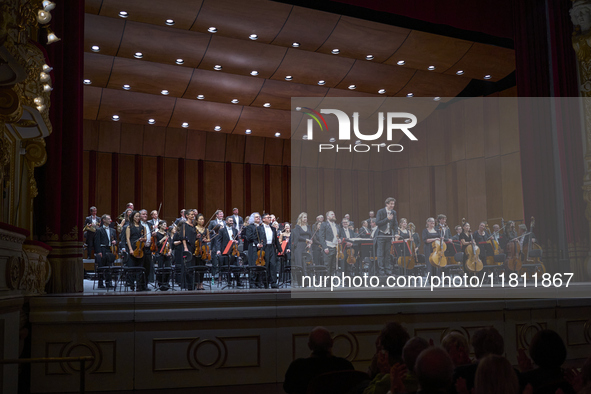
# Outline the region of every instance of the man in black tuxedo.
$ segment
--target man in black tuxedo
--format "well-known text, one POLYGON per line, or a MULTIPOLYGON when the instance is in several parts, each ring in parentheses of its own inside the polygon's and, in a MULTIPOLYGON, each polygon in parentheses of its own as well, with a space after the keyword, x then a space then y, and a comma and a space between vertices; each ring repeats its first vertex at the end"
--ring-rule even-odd
POLYGON ((233 211, 232 220, 233 218, 233 227, 239 231, 240 232, 244 224, 244 221, 242 217, 240 215, 239 217, 239 212, 238 208, 234 208, 233 211))
POLYGON ((342 238, 344 238, 342 227, 336 225, 336 217, 333 211, 329 211, 326 215, 326 221, 322 223, 319 232, 319 238, 324 254, 324 265, 327 267, 329 275, 334 275, 338 266, 336 246, 341 242, 342 238))
MULTIPOLYGON (((256 212, 251 215, 253 219, 253 224, 248 225, 245 229, 245 242, 248 246, 248 264, 250 268, 256 265, 257 255, 258 247, 257 249, 257 244, 259 244, 259 238, 257 230, 261 223, 261 218, 260 213, 256 212)), ((249 281, 254 284, 257 288, 263 288, 262 277, 259 275, 252 274, 253 276, 251 279, 249 276, 249 281)))
POLYGON ((371 230, 370 230, 368 221, 364 221, 362 222, 362 226, 359 230, 359 234, 357 235, 361 238, 370 238, 371 236, 371 230))
MULTIPOLYGON (((98 267, 107 266, 112 265, 115 260, 115 256, 111 253, 111 246, 117 244, 116 230, 110 227, 111 221, 111 216, 106 214, 102 216, 102 226, 98 228, 94 236, 95 260, 98 267)), ((113 286, 110 272, 106 271, 104 277, 107 288, 112 288, 113 286)), ((101 288, 105 288, 105 286, 102 279, 100 279, 98 287, 101 288)))
POLYGON ((214 218, 210 222, 208 227, 209 233, 213 232, 212 239, 211 249, 212 257, 212 273, 214 277, 216 276, 219 271, 220 264, 217 252, 219 250, 221 243, 221 236, 219 235, 221 231, 225 226, 224 218, 224 214, 222 210, 217 210, 214 218))
POLYGON ((270 283, 272 288, 278 288, 277 277, 277 256, 280 246, 276 230, 271 224, 272 219, 268 213, 263 216, 263 224, 257 228, 258 236, 260 243, 256 245, 258 249, 262 249, 265 253, 265 266, 267 269, 266 281, 265 285, 266 289, 270 283))
POLYGON ((182 209, 180 212, 180 217, 178 218, 174 221, 174 225, 179 226, 181 222, 186 221, 186 217, 185 215, 186 209, 182 209))
POLYGON ((398 225, 396 211, 394 211, 395 199, 389 196, 385 201, 385 207, 377 211, 376 223, 378 228, 377 247, 377 255, 380 274, 385 274, 386 269, 390 267, 390 247, 393 236, 397 231, 398 225))
MULTIPOLYGON (((99 228, 101 224, 101 218, 97 216, 97 208, 93 206, 90 209, 91 216, 86 217, 85 222, 85 227, 91 228, 95 230, 99 228)), ((94 245, 95 232, 90 230, 86 230, 84 234, 85 236, 87 248, 87 259, 93 258, 91 251, 94 251, 94 254, 96 254, 97 250, 94 245)))
POLYGON ((150 213, 152 219, 148 220, 147 223, 150 227, 151 232, 154 233, 158 231, 159 224, 163 221, 159 219, 158 215, 158 211, 154 210, 150 213))
MULTIPOLYGON (((232 256, 232 252, 233 246, 229 248, 227 253, 223 253, 227 247, 229 243, 233 243, 237 245, 239 241, 236 239, 238 234, 238 230, 234 227, 233 218, 230 216, 226 218, 226 225, 224 228, 220 228, 219 233, 218 239, 220 240, 218 246, 216 254, 217 254, 220 266, 225 265, 229 266, 236 264, 236 258, 232 256)), ((237 275, 237 285, 240 286, 240 277, 241 276, 237 275)), ((228 280, 230 283, 231 276, 229 273, 228 280)))
POLYGON ((357 274, 359 273, 359 264, 356 263, 352 264, 347 263, 347 249, 351 248, 353 244, 349 240, 352 238, 357 238, 357 235, 354 231, 347 217, 349 215, 345 215, 345 217, 342 221, 341 225, 343 238, 345 238, 345 242, 343 251, 345 259, 346 260, 341 263, 344 268, 345 274, 349 276, 354 273, 357 274))

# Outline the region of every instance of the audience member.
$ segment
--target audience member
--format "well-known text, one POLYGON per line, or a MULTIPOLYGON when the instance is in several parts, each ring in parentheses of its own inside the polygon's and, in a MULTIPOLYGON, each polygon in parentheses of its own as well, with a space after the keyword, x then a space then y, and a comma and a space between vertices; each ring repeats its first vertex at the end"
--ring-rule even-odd
POLYGON ((459 332, 453 331, 444 337, 441 344, 443 348, 447 351, 450 356, 455 367, 462 365, 466 365, 472 363, 469 356, 470 350, 467 338, 459 332))
POLYGON ((443 393, 448 393, 451 388, 454 368, 451 358, 443 348, 437 347, 429 347, 418 356, 414 370, 415 370, 419 384, 419 389, 418 394, 443 393))
MULTIPOLYGON (((562 390, 564 394, 575 393, 573 387, 568 383, 564 377, 564 373, 561 367, 566 360, 567 352, 566 347, 562 339, 555 331, 549 330, 541 330, 534 335, 529 349, 529 353, 531 358, 538 368, 527 371, 522 370, 522 382, 532 385, 533 389, 536 394, 554 394, 558 389, 562 390)), ((520 360, 520 366, 528 365, 520 360)))
POLYGON ((350 370, 354 370, 353 365, 347 360, 343 358, 332 355, 333 340, 329 331, 323 327, 316 327, 311 332, 309 336, 308 346, 311 351, 310 357, 296 359, 290 365, 286 373, 283 387, 286 393, 292 394, 305 394, 307 390, 309 382, 315 377, 324 373, 336 371, 350 370))
POLYGON ((506 358, 495 354, 491 354, 481 359, 478 365, 475 378, 474 394, 518 394, 521 392, 517 375, 514 369, 506 358))
POLYGON ((373 357, 371 364, 368 370, 368 374, 372 380, 381 372, 378 366, 378 358, 380 354, 387 354, 388 359, 387 364, 391 366, 397 363, 403 363, 402 356, 402 349, 410 337, 406 329, 396 322, 389 322, 382 330, 376 341, 376 352, 373 357))
POLYGON ((429 347, 429 343, 424 338, 414 337, 407 342, 404 346, 402 356, 407 368, 407 372, 403 379, 403 384, 405 388, 405 392, 409 394, 415 393, 419 390, 418 383, 418 378, 416 374, 415 367, 417 358, 423 351, 429 347))

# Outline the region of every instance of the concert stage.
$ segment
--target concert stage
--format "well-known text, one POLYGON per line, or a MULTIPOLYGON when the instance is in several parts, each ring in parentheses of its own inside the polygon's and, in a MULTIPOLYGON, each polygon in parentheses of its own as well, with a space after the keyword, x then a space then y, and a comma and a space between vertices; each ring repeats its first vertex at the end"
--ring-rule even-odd
MULTIPOLYGON (((505 338, 505 349, 510 362, 516 363, 517 347, 527 347, 533 335, 542 328, 553 328, 566 340, 570 360, 580 360, 591 352, 591 299, 478 299, 459 289, 441 289, 440 299, 399 297, 365 298, 295 298, 289 289, 218 289, 214 286, 214 291, 120 292, 96 290, 78 294, 49 295, 29 299, 33 357, 48 357, 93 355, 96 359, 87 369, 87 391, 98 391, 164 389, 170 388, 224 386, 223 392, 232 392, 232 385, 251 385, 249 391, 279 392, 287 366, 295 358, 308 356, 307 335, 313 327, 321 325, 330 329, 335 338, 334 353, 348 358, 359 371, 366 369, 375 350, 375 340, 384 323, 394 320, 401 322, 412 335, 419 335, 438 344, 446 333, 455 330, 469 336, 480 327, 494 325, 505 338), (465 299, 447 299, 453 293, 466 294, 465 299)), ((32 392, 75 392, 78 387, 77 365, 51 364, 32 366, 32 392)))

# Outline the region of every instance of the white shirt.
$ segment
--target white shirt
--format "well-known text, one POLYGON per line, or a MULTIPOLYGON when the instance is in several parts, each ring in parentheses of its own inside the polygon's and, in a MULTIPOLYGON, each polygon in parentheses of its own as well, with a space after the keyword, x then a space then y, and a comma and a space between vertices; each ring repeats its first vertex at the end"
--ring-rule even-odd
POLYGON ((110 234, 110 230, 108 226, 102 226, 105 228, 109 243, 108 241, 109 246, 111 243, 110 234))
POLYGON ((93 225, 97 223, 98 221, 98 217, 96 216, 92 216, 91 219, 93 225))
POLYGON ((375 235, 375 233, 378 229, 377 225, 376 227, 372 229, 371 233, 372 239, 375 235))
POLYGON ((217 219, 217 224, 221 226, 221 228, 224 228, 225 226, 225 224, 223 220, 219 219, 217 219))
POLYGON ((232 240, 234 236, 233 231, 232 233, 232 228, 231 228, 227 226, 226 227, 227 231, 230 239, 232 240))
POLYGON ((239 223, 239 219, 238 215, 235 215, 233 216, 234 220, 234 227, 238 230, 240 230, 239 223))
MULTIPOLYGON (((391 226, 390 222, 387 223, 387 228, 385 232, 383 233, 387 234, 390 234, 390 230, 391 226)), ((386 211, 387 215, 390 215, 391 211, 389 211, 386 207, 386 211)))
POLYGON ((141 222, 142 226, 144 227, 144 231, 146 238, 146 246, 149 246, 151 242, 151 230, 149 225, 145 222, 141 222))
POLYGON ((327 240, 326 242, 328 247, 332 247, 334 248, 338 244, 338 240, 337 236, 338 234, 338 230, 335 223, 331 221, 328 222, 331 228, 333 233, 333 237, 331 241, 327 240))
POLYGON ((273 243, 273 234, 272 230, 270 226, 265 224, 264 226, 266 237, 266 244, 268 245, 272 245, 273 243))

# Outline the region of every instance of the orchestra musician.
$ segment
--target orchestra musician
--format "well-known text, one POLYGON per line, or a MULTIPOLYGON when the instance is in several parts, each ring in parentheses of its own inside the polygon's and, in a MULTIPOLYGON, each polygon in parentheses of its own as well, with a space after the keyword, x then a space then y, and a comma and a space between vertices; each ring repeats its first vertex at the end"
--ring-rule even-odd
POLYGON ((500 253, 504 253, 504 250, 506 246, 506 238, 504 235, 500 234, 500 227, 498 224, 494 224, 496 225, 493 225, 493 229, 492 238, 498 243, 500 251, 500 253))
POLYGON ((362 222, 362 226, 359 230, 359 234, 357 235, 361 238, 370 238, 371 236, 371 231, 367 224, 369 224, 367 220, 365 220, 362 222))
POLYGON ((239 232, 241 231, 244 224, 244 221, 242 217, 240 215, 239 217, 239 212, 238 208, 234 208, 232 218, 233 218, 234 228, 239 232))
MULTIPOLYGON (((205 225, 205 218, 203 214, 198 214, 196 220, 196 224, 195 228, 197 233, 197 238, 200 239, 201 247, 208 243, 210 244, 210 251, 211 249, 211 241, 210 234, 205 225)), ((195 262, 196 266, 205 266, 206 262, 203 255, 198 251, 195 257, 195 262)), ((203 279, 203 273, 198 273, 196 276, 197 287, 195 288, 198 290, 204 290, 203 279)))
POLYGON ((87 250, 87 259, 91 259, 97 251, 95 248, 94 244, 95 231, 100 227, 101 223, 101 219, 97 215, 97 208, 93 206, 90 209, 91 215, 85 218, 85 225, 84 227, 86 230, 84 234, 86 240, 87 250))
MULTIPOLYGON (((401 218, 399 222, 399 227, 397 232, 395 235, 395 241, 402 240, 406 241, 410 239, 410 234, 408 220, 405 218, 401 218)), ((396 248, 399 256, 408 256, 410 255, 408 247, 403 244, 397 244, 396 248), (403 253, 403 248, 406 248, 404 252, 403 253)), ((418 234, 414 232, 414 223, 413 226, 413 241, 415 244, 415 248, 414 253, 418 247, 420 243, 420 238, 418 234)))
POLYGON ((312 234, 313 233, 311 250, 312 254, 312 258, 314 265, 320 266, 324 265, 324 260, 323 255, 324 255, 321 242, 320 241, 320 235, 319 231, 321 226, 323 222, 318 221, 313 225, 312 234))
POLYGON ((291 224, 287 222, 285 222, 283 227, 283 231, 280 232, 278 236, 279 238, 279 242, 281 246, 281 248, 280 252, 284 250, 285 258, 286 256, 286 261, 290 262, 291 260, 291 238, 292 234, 291 229, 291 224), (286 247, 284 248, 283 249, 283 245, 286 240, 286 247))
POLYGON ((225 228, 224 213, 222 210, 217 210, 215 214, 215 218, 210 221, 208 228, 209 232, 215 234, 211 237, 212 243, 211 242, 212 264, 212 274, 215 278, 219 271, 220 263, 217 252, 220 246, 220 237, 217 235, 221 229, 225 228))
MULTIPOLYGON (((147 237, 145 228, 141 222, 141 214, 137 211, 132 211, 130 224, 126 226, 125 237, 127 245, 127 249, 129 252, 129 258, 128 265, 131 267, 144 267, 144 258, 137 258, 133 255, 138 241, 146 241, 147 237)), ((147 275, 149 268, 149 266, 142 278, 138 282, 138 291, 144 291, 148 290, 147 285, 147 275)), ((128 281, 129 286, 133 289, 133 282, 128 281)))
POLYGON ((152 219, 146 222, 150 226, 151 232, 155 232, 158 231, 160 223, 163 221, 159 219, 158 215, 158 211, 155 210, 151 211, 150 215, 152 219))
POLYGON ((371 222, 371 219, 375 219, 375 212, 373 211, 369 211, 369 218, 367 220, 369 226, 371 222))
POLYGON ((188 290, 195 290, 195 280, 194 276, 190 274, 188 268, 193 267, 195 263, 194 253, 195 249, 195 244, 197 237, 197 232, 195 228, 195 210, 188 210, 186 213, 186 220, 180 224, 179 232, 183 250, 181 268, 181 279, 182 287, 188 290))
POLYGON ((351 228, 348 218, 349 215, 345 215, 345 217, 342 221, 341 226, 342 234, 345 239, 343 253, 346 260, 341 262, 344 268, 345 275, 349 276, 353 274, 359 274, 359 265, 355 264, 351 265, 351 264, 346 263, 347 255, 346 250, 354 245, 350 241, 351 238, 356 238, 357 236, 351 228))
POLYGON ((277 279, 277 255, 280 248, 279 241, 276 230, 271 224, 271 216, 265 213, 262 219, 263 224, 257 228, 258 236, 257 242, 261 242, 257 244, 257 248, 265 251, 265 261, 266 273, 265 288, 269 288, 269 284, 273 288, 278 288, 277 279))
MULTIPOLYGON (((470 224, 467 222, 465 222, 462 227, 463 231, 460 235, 460 243, 462 247, 462 252, 464 253, 463 264, 465 265, 466 262, 468 258, 466 251, 467 246, 471 244, 472 238, 472 234, 468 234, 470 233, 470 224)), ((465 271, 468 272, 467 268, 465 271)))
MULTIPOLYGON (((255 212, 250 215, 249 223, 248 226, 245 226, 245 241, 248 245, 248 261, 249 267, 253 267, 256 265, 257 255, 258 234, 257 230, 261 223, 261 215, 257 212, 255 212)), ((249 278, 249 282, 254 283, 255 288, 263 288, 263 280, 262 276, 256 274, 251 271, 252 278, 249 278)))
POLYGON ((450 230, 448 226, 447 225, 447 216, 443 214, 438 214, 437 219, 439 224, 439 228, 444 230, 443 237, 445 242, 449 241, 452 238, 450 230))
POLYGON ((296 267, 301 267, 304 273, 306 272, 303 262, 303 254, 306 252, 307 246, 312 244, 312 238, 313 230, 308 224, 308 216, 306 212, 301 212, 297 219, 296 225, 292 233, 292 246, 293 250, 292 256, 294 257, 292 262, 296 267))
MULTIPOLYGON (((170 236, 167 232, 167 223, 164 221, 160 221, 158 225, 157 231, 153 233, 153 237, 152 242, 156 242, 156 251, 154 255, 154 261, 158 266, 160 268, 167 267, 171 267, 171 263, 172 257, 170 245, 166 254, 164 252, 166 242, 171 242, 170 236)), ((170 274, 166 273, 164 274, 160 274, 160 278, 156 277, 156 284, 162 292, 170 289, 168 285, 170 278, 170 274)))
MULTIPOLYGON (((229 246, 230 243, 237 245, 239 242, 237 239, 238 231, 234 226, 233 217, 229 215, 226 219, 226 226, 219 229, 218 238, 218 247, 216 247, 216 253, 221 267, 223 265, 228 265, 228 283, 230 283, 232 276, 229 267, 233 265, 237 265, 236 259, 232 254, 233 245, 229 246)), ((238 286, 241 286, 240 278, 240 274, 234 274, 238 286)))
MULTIPOLYGON (((110 215, 106 214, 101 217, 103 225, 97 229, 94 235, 94 240, 95 260, 98 267, 107 266, 112 265, 115 260, 115 257, 111 251, 111 247, 117 244, 116 230, 110 227, 111 221, 110 215)), ((110 272, 106 271, 104 276, 104 280, 106 283, 106 288, 113 288, 113 285, 110 272)), ((98 286, 100 288, 105 288, 105 285, 102 278, 100 278, 98 286)))
MULTIPOLYGON (((433 247, 432 243, 441 239, 441 234, 435 227, 435 220, 432 216, 426 220, 426 227, 422 233, 422 239, 424 243, 424 249, 425 259, 428 260, 430 255, 433 251, 433 247)), ((430 264, 428 264, 428 271, 430 268, 432 276, 436 274, 435 267, 430 264)))
POLYGON ((396 217, 396 212, 394 208, 396 200, 389 196, 385 201, 385 208, 378 210, 377 214, 376 223, 379 229, 379 233, 377 239, 377 251, 378 265, 380 272, 379 274, 385 274, 387 269, 390 267, 390 248, 392 237, 397 232, 398 224, 396 217))
POLYGON ((486 222, 481 222, 477 231, 473 234, 475 242, 479 246, 480 252, 480 257, 481 261, 485 262, 487 256, 493 256, 494 252, 491 246, 492 245, 485 243, 490 239, 491 235, 486 229, 486 222))
POLYGON ((336 251, 337 244, 341 244, 341 239, 344 238, 341 227, 336 225, 336 218, 333 210, 326 213, 326 221, 322 223, 318 232, 319 234, 319 240, 324 252, 324 265, 328 270, 328 274, 332 276, 336 271, 338 263, 337 258, 337 249, 336 251))
POLYGON ((456 225, 455 228, 456 233, 452 238, 453 241, 458 241, 459 243, 460 235, 462 232, 462 226, 460 225, 456 225))
MULTIPOLYGON (((125 218, 128 211, 131 212, 134 210, 134 204, 131 202, 130 202, 126 204, 126 209, 119 215, 118 220, 121 220, 125 218)), ((129 223, 129 220, 128 221, 129 223)))
POLYGON ((144 260, 143 265, 146 269, 146 273, 149 283, 153 283, 155 279, 154 275, 154 271, 153 258, 152 253, 150 249, 151 244, 152 230, 148 223, 148 213, 146 209, 139 210, 141 217, 141 222, 145 229, 146 239, 144 250, 144 260))
POLYGON ((185 215, 186 209, 182 209, 180 212, 180 217, 175 220, 174 224, 175 226, 179 226, 179 223, 186 220, 186 216, 185 215))

